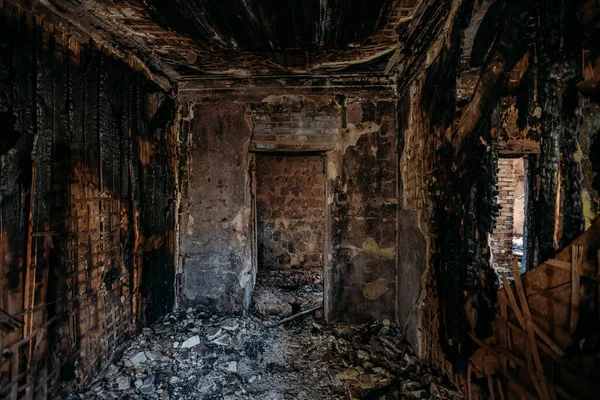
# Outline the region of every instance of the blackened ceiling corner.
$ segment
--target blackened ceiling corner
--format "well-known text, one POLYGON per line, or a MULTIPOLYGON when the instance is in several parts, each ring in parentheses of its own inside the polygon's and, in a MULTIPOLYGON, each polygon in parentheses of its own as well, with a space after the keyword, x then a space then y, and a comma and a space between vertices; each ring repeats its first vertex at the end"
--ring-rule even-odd
POLYGON ((133 54, 141 60, 154 72, 162 73, 172 80, 180 80, 190 76, 255 76, 320 73, 369 72, 382 73, 387 70, 392 55, 404 46, 400 38, 410 38, 419 27, 420 18, 428 9, 453 2, 449 0, 167 0, 55 0, 34 1, 3 0, 7 3, 18 3, 20 7, 28 7, 60 26, 72 28, 82 35, 123 54, 133 54))

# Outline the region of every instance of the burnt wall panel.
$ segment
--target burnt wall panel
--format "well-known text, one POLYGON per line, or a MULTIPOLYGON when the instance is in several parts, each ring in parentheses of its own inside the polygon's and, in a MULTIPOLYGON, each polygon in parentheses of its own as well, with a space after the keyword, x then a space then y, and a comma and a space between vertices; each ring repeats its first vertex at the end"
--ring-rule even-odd
POLYGON ((224 102, 217 104, 203 104, 195 107, 194 114, 198 116, 193 122, 189 163, 193 169, 189 184, 188 195, 184 202, 184 219, 181 225, 181 252, 183 259, 183 294, 186 300, 213 307, 221 311, 240 312, 243 307, 244 291, 247 285, 252 285, 251 265, 250 202, 248 171, 248 146, 250 131, 244 116, 244 108, 241 103, 224 102))
POLYGON ((166 181, 173 172, 165 137, 173 132, 174 102, 164 102, 165 94, 103 49, 90 45, 82 45, 52 25, 0 4, 0 50, 5 55, 0 62, 0 121, 3 135, 0 148, 0 196, 1 242, 0 308, 22 322, 22 327, 0 337, 0 347, 13 354, 0 363, 0 398, 20 398, 26 391, 36 398, 58 393, 61 385, 70 388, 87 384, 110 361, 111 353, 148 320, 153 320, 170 309, 173 301, 174 249, 172 238, 174 229, 173 197, 175 187, 167 187, 166 181), (161 301, 141 295, 147 269, 161 283, 152 287, 161 293, 161 301), (153 151, 147 160, 132 150, 138 136, 145 136, 153 151), (145 124, 148 109, 156 109, 155 101, 164 107, 151 135, 145 124), (141 187, 130 183, 141 180, 154 183, 141 187), (143 160, 156 164, 149 170, 143 168, 143 160), (132 199, 146 198, 145 204, 134 203, 132 199), (136 80, 135 90, 130 90, 132 80, 136 80), (26 378, 13 380, 19 374, 26 378), (124 79, 124 70, 130 79, 124 79))
POLYGON ((333 256, 332 269, 332 283, 333 319, 346 322, 364 322, 376 319, 395 319, 396 269, 397 199, 396 195, 397 177, 396 107, 396 101, 348 99, 346 103, 346 125, 343 132, 341 162, 339 173, 336 177, 328 175, 333 192, 333 204, 330 212, 333 256))

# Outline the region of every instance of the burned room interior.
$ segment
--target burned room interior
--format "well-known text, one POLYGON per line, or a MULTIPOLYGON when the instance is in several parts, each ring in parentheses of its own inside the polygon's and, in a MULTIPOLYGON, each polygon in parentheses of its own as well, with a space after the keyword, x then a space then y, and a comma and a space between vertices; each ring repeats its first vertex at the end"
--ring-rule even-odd
POLYGON ((268 399, 367 399, 597 399, 600 383, 600 2, 593 0, 0 0, 0 399, 268 399))

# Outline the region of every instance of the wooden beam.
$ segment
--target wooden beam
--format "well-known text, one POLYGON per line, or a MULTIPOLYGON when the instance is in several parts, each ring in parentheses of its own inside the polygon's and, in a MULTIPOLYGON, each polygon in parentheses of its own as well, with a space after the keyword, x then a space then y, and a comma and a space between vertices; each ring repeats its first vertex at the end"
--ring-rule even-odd
POLYGON ((526 331, 526 326, 525 321, 518 306, 515 298, 509 283, 505 275, 503 274, 504 289, 507 295, 510 305, 513 310, 522 329, 526 331))
MULTIPOLYGON (((586 260, 584 259, 581 261, 580 276, 588 278, 600 283, 600 271, 598 271, 598 264, 591 260, 586 260)), ((550 259, 542 263, 559 269, 571 272, 571 263, 569 262, 556 259, 550 259)))
POLYGON ((582 261, 585 252, 583 246, 577 245, 573 245, 571 251, 572 258, 571 267, 571 300, 570 323, 570 332, 574 334, 579 318, 580 294, 580 273, 582 261))

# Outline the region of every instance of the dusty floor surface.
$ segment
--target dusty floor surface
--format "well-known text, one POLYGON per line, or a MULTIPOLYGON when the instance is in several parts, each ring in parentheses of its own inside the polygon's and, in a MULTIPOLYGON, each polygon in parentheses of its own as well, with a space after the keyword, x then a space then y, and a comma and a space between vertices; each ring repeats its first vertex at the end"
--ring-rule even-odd
POLYGON ((186 312, 170 314, 160 322, 144 329, 84 393, 70 397, 73 399, 249 399, 276 400, 299 399, 303 400, 344 399, 457 398, 459 394, 447 388, 412 356, 409 348, 402 342, 398 328, 387 321, 370 325, 327 325, 311 316, 288 324, 270 327, 278 318, 237 318, 204 314, 188 308, 186 312))

